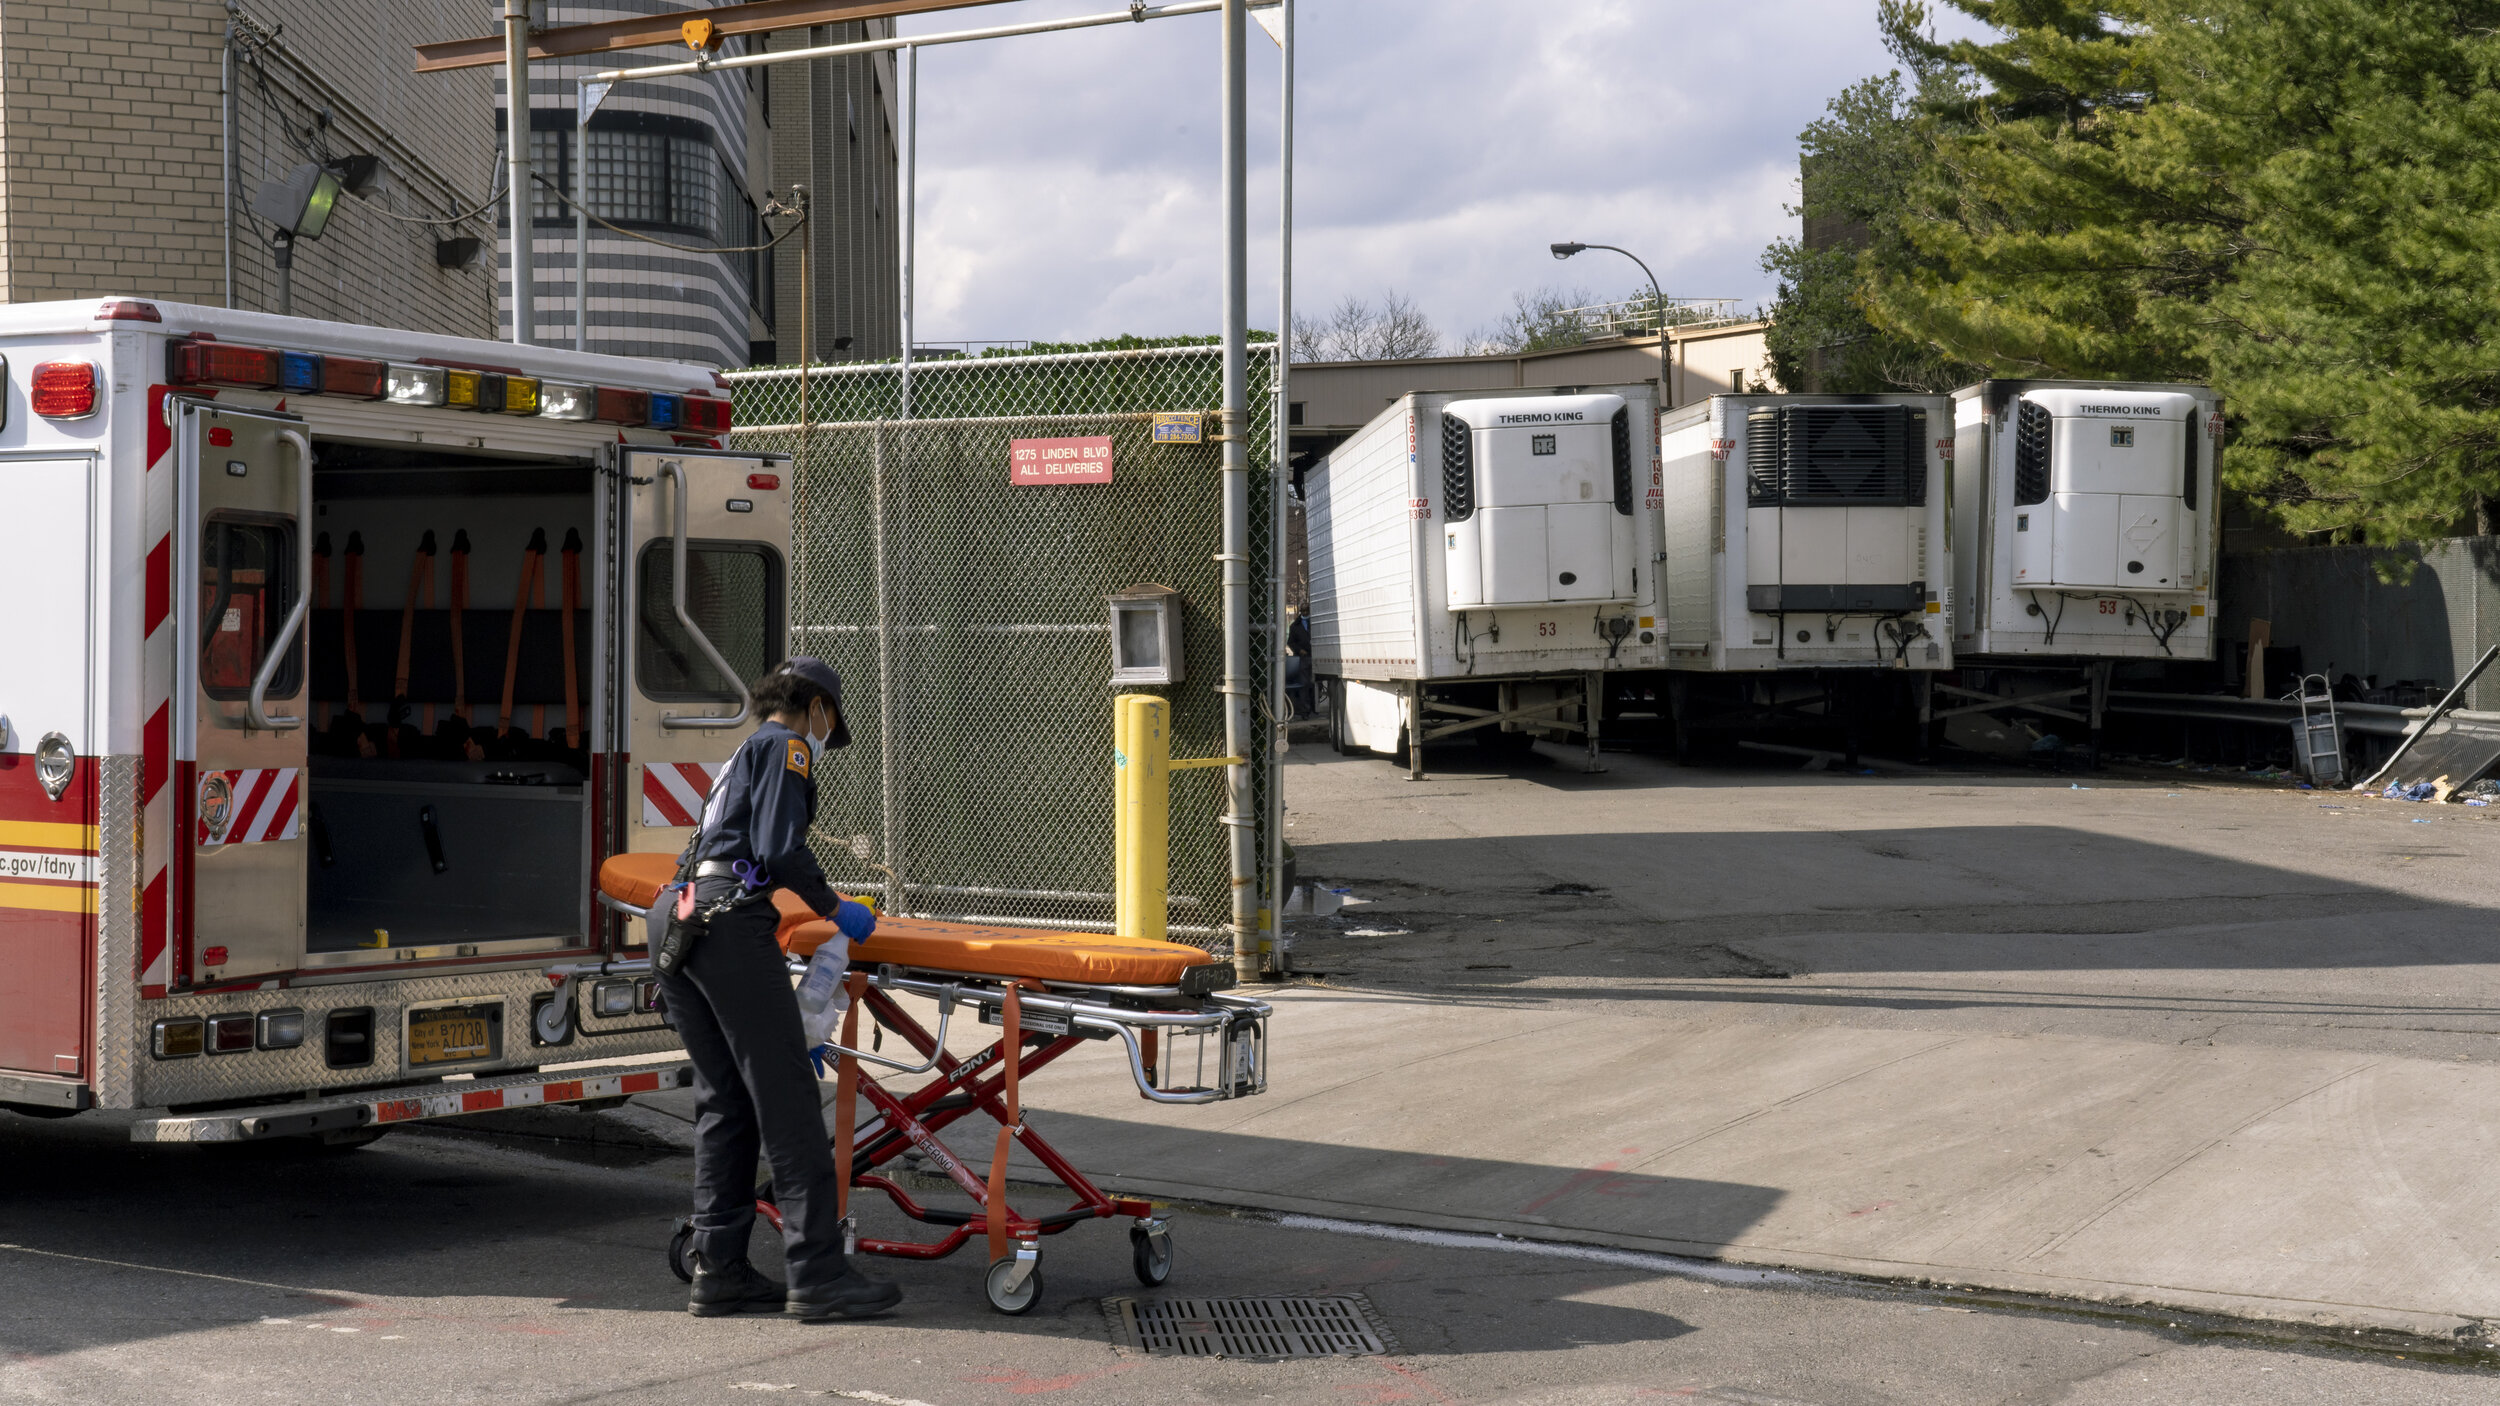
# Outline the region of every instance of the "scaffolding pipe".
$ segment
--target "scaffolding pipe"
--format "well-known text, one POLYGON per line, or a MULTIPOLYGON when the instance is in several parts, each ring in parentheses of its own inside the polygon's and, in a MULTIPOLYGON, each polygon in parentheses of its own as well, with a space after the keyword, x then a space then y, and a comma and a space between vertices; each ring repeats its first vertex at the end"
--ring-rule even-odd
MULTIPOLYGON (((788 62, 1064 31, 1213 12, 1223 7, 1229 0, 1186 0, 1182 3, 1140 6, 1115 12, 1055 20, 906 37, 897 37, 719 58, 709 57, 687 62, 608 70, 590 75, 588 81, 616 82, 694 74, 788 62)), ((1266 0, 1249 8, 1268 8, 1280 0, 1266 0)))
POLYGON ((1221 0, 1221 131, 1224 243, 1221 435, 1222 529, 1219 556, 1223 594, 1224 650, 1223 695, 1226 755, 1238 760, 1226 768, 1227 806, 1223 820, 1230 840, 1231 924, 1236 972, 1245 981, 1262 975, 1255 914, 1257 872, 1255 799, 1252 793, 1252 720, 1250 712, 1250 625, 1247 358, 1246 0, 1221 0))
POLYGON ((915 44, 907 48, 906 143, 904 208, 902 212, 902 339, 900 361, 900 414, 907 421, 913 418, 913 364, 916 329, 915 314, 916 225, 917 103, 919 84, 919 47, 915 44))
POLYGON ((510 266, 513 316, 511 340, 517 345, 533 344, 535 292, 532 207, 534 194, 529 157, 531 103, 528 74, 529 0, 504 0, 504 17, 506 48, 506 155, 509 179, 510 266))

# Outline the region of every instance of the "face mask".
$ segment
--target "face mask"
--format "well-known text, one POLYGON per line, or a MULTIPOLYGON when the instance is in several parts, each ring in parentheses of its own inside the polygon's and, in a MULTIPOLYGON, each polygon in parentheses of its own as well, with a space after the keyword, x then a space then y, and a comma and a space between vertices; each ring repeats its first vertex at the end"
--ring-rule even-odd
POLYGON ((806 735, 810 749, 811 761, 821 761, 831 734, 830 716, 820 701, 810 704, 808 719, 809 731, 806 735))

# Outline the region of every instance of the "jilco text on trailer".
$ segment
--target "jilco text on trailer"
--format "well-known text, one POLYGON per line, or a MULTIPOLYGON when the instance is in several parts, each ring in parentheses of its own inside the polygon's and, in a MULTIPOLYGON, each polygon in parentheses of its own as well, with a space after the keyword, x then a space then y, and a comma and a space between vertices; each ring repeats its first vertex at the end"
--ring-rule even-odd
POLYGON ((680 1061, 615 1062, 674 1049, 647 979, 599 980, 598 966, 639 935, 594 903, 596 865, 611 852, 680 849, 703 787, 743 734, 744 686, 781 655, 789 517, 783 463, 714 448, 730 427, 730 399, 702 368, 129 299, 17 306, 0 313, 6 421, 0 428, 0 507, 12 525, 0 585, 15 607, 0 670, 0 964, 0 1101, 18 1109, 161 1108, 133 1136, 195 1141, 295 1134, 365 1140, 397 1121, 521 1104, 611 1098, 681 1082, 680 1061), (554 986, 546 969, 560 963, 592 974, 554 986), (568 1075, 539 1067, 610 1060, 568 1075))
POLYGON ((1955 392, 1956 589, 1951 617, 1959 676, 1940 682, 1938 717, 2017 708, 2082 728, 2096 750, 2114 669, 2127 661, 2208 661, 2214 655, 2215 573, 2221 517, 2216 505, 2223 408, 2215 391, 2195 385, 2045 380, 1991 380, 1955 392))
POLYGON ((1333 745, 1398 754, 1420 778, 1423 744, 1468 733, 1489 745, 1578 740, 1584 768, 1596 771, 1608 672, 1656 667, 1655 398, 1646 384, 1582 390, 1409 394, 1305 473, 1313 672, 1330 697, 1333 745))
POLYGON ((1861 720, 1925 703, 1927 682, 1952 663, 1949 619, 1951 404, 1943 395, 1717 395, 1664 416, 1661 439, 1667 682, 1679 755, 1688 755, 1697 733, 1767 724, 1841 729, 1854 755, 1861 720))

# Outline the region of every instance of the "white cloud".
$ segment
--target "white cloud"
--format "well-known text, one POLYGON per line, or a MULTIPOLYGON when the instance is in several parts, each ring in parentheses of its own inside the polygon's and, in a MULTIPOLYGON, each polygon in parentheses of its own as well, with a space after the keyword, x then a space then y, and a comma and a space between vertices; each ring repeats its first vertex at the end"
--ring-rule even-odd
MULTIPOLYGON (((1794 226, 1795 136, 1843 86, 1892 66, 1876 32, 1873 0, 1761 0, 1732 4, 1629 0, 1298 0, 1296 302, 1306 310, 1395 287, 1412 294, 1448 336, 1488 322, 1520 291, 1551 283, 1624 296, 1642 281, 1628 260, 1597 251, 1557 266, 1545 247, 1558 239, 1619 244, 1640 254, 1672 295, 1768 299, 1761 249, 1794 226)), ((1218 27, 1212 15, 929 49, 922 55, 919 331, 924 340, 1208 332, 1219 326, 1218 27)), ((1253 325, 1275 325, 1277 50, 1253 23, 1249 36, 1253 325)), ((1106 0, 1023 0, 905 21, 907 34, 1108 11, 1106 0)))

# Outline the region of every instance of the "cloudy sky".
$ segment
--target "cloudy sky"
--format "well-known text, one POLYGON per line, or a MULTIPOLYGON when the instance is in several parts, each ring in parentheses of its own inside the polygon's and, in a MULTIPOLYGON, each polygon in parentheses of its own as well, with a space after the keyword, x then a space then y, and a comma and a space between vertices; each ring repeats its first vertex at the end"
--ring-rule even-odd
MULTIPOLYGON (((1553 283, 1627 297, 1641 279, 1631 262, 1596 250, 1559 265, 1546 250, 1557 239, 1620 244, 1647 259, 1670 295, 1769 298, 1758 257, 1768 240, 1793 230, 1797 133, 1846 84, 1890 67, 1866 0, 1297 0, 1296 304, 1305 311, 1394 288, 1410 294, 1450 340, 1493 321, 1518 292, 1553 283)), ((1215 332, 1219 327, 1218 32, 1212 15, 933 48, 922 55, 919 334, 923 341, 1215 332)), ((1252 24, 1252 325, 1276 324, 1278 49, 1252 24)), ((1108 11, 1106 0, 1021 0, 903 21, 906 35, 1108 11)))

